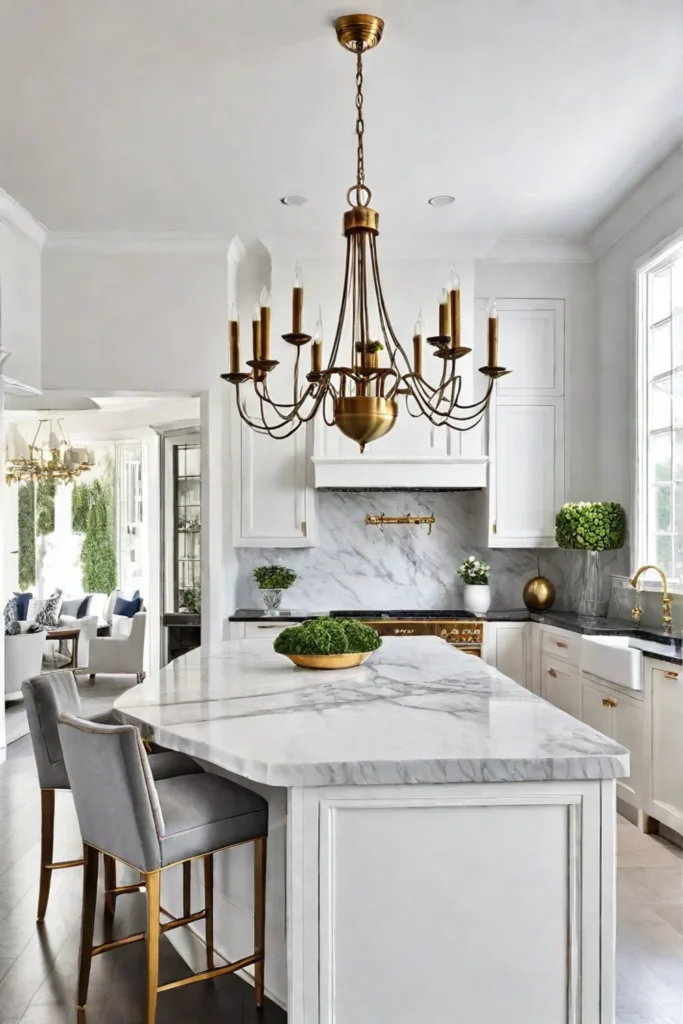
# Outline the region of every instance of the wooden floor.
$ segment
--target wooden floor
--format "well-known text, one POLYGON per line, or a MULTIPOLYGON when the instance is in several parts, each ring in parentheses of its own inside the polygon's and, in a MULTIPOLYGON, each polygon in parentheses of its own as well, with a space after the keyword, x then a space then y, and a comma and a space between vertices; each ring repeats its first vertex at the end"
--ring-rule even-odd
MULTIPOLYGON (((0 767, 0 1024, 72 1024, 76 1021, 74 984, 77 964, 80 903, 80 870, 56 871, 45 925, 36 927, 39 823, 38 790, 29 739, 25 738, 11 745, 8 762, 0 767)), ((619 908, 617 1006, 617 1024, 683 1024, 683 851, 656 837, 641 835, 634 826, 620 819, 618 885, 619 908)), ((259 1016, 254 1009, 252 988, 240 979, 228 977, 160 995, 157 1024, 285 1024, 287 1014, 270 1003, 259 1016)), ((144 990, 144 954, 139 944, 104 955, 94 960, 86 1024, 137 1024, 143 1020, 144 990)), ((69 795, 58 800, 56 857, 78 855, 77 828, 69 795)), ((144 896, 120 897, 116 921, 117 935, 142 929, 144 916, 144 896)), ((161 983, 190 972, 167 940, 162 940, 161 983)))
MULTIPOLYGON (((35 925, 39 855, 39 793, 29 737, 10 744, 8 761, 0 767, 0 1024, 76 1024, 75 980, 77 968, 81 890, 81 873, 79 868, 54 872, 48 912, 43 926, 35 925)), ((238 978, 229 976, 159 995, 158 1024, 286 1024, 286 1013, 270 1002, 260 1014, 254 1008, 253 987, 238 978)), ((142 1021, 145 998, 144 949, 139 943, 98 957, 93 961, 88 1007, 83 1024, 135 1024, 142 1021)), ((70 795, 57 795, 55 858, 80 856, 77 825, 70 795)), ((144 895, 120 896, 116 910, 115 937, 144 929, 144 895)), ((160 983, 189 975, 189 969, 167 940, 162 938, 160 983)), ((103 925, 102 906, 98 907, 98 929, 103 925)))

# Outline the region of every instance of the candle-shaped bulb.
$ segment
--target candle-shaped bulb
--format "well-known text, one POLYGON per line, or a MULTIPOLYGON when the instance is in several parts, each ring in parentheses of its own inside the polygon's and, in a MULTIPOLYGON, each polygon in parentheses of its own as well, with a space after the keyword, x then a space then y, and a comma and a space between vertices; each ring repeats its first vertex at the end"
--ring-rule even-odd
POLYGON ((318 312, 318 318, 316 323, 315 332, 315 340, 322 341, 323 337, 323 329, 322 314, 321 307, 319 307, 318 312))
POLYGON ((261 313, 260 309, 261 309, 259 304, 255 303, 253 307, 252 320, 260 322, 261 313))
POLYGON ((449 265, 448 284, 448 291, 457 291, 460 287, 460 279, 455 269, 455 265, 452 261, 449 265))
POLYGON ((414 326, 414 336, 418 336, 422 337, 424 334, 424 325, 423 320, 422 309, 420 306, 417 319, 414 326))
POLYGON ((488 306, 488 318, 497 318, 498 314, 496 299, 491 299, 488 306))
POLYGON ((303 280, 303 274, 298 260, 295 265, 294 274, 294 288, 303 288, 304 283, 303 280))
POLYGON ((231 302, 229 308, 229 321, 236 321, 239 319, 236 310, 235 304, 231 302))
POLYGON ((262 308, 266 308, 270 307, 270 296, 268 291, 264 286, 261 291, 259 299, 259 303, 262 308))
POLYGON ((448 301, 448 291, 446 287, 444 287, 441 291, 440 303, 447 303, 448 301))

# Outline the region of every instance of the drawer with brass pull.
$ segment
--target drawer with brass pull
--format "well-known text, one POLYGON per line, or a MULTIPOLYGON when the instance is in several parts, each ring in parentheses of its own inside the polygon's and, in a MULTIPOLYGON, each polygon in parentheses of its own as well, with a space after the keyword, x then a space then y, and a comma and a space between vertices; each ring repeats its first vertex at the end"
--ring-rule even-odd
POLYGON ((568 662, 574 665, 579 665, 580 634, 572 635, 563 634, 550 628, 540 626, 540 648, 541 652, 559 660, 568 662))
POLYGON ((665 674, 665 678, 672 679, 677 679, 679 674, 677 673, 679 672, 671 671, 666 671, 665 674))
POLYGON ((602 706, 608 708, 617 708, 617 702, 611 698, 605 697, 602 700, 602 706))

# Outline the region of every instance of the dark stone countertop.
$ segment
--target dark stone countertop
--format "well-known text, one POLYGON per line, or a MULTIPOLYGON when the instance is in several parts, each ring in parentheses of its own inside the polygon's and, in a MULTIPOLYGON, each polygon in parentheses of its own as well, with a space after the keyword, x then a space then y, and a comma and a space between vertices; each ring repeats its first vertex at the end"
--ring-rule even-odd
POLYGON ((328 614, 327 611, 296 610, 282 609, 279 613, 275 614, 264 609, 244 609, 238 608, 233 614, 229 616, 229 621, 235 621, 250 622, 266 620, 276 622, 302 622, 308 619, 319 616, 328 614))

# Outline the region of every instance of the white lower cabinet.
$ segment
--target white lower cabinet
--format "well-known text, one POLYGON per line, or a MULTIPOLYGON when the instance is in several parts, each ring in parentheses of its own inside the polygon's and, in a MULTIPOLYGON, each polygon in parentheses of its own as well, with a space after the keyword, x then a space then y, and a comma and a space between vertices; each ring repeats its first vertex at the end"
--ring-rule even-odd
POLYGON ((280 623, 253 621, 254 622, 234 621, 229 623, 229 640, 246 639, 256 639, 267 640, 272 642, 276 636, 289 626, 297 625, 297 622, 280 623))
POLYGON ((569 663, 542 653, 541 657, 540 696, 550 703, 574 717, 579 718, 579 694, 578 671, 576 667, 569 663))
POLYGON ((519 684, 526 687, 528 683, 527 663, 528 659, 528 637, 530 624, 525 622, 513 623, 486 623, 486 661, 507 676, 519 684))
POLYGON ((647 728, 646 741, 651 770, 645 811, 653 817, 678 832, 683 834, 683 670, 657 662, 646 662, 645 695, 647 728))
POLYGON ((581 698, 580 717, 584 722, 628 749, 630 753, 630 777, 618 780, 617 792, 618 798, 639 809, 643 808, 644 792, 644 782, 643 773, 644 721, 643 698, 639 692, 628 693, 581 673, 581 698))

